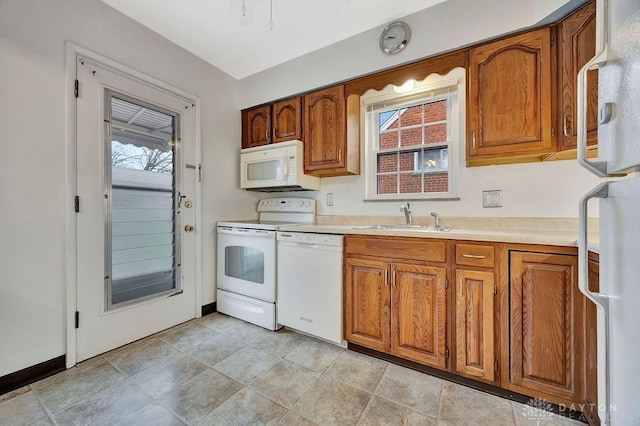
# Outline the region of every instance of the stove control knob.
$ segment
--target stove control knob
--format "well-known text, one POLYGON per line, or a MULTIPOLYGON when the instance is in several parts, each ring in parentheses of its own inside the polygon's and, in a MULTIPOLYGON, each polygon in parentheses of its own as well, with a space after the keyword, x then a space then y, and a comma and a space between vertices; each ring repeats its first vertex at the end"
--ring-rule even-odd
POLYGON ((303 201, 299 201, 299 203, 298 203, 300 207, 304 206, 305 202, 303 201))
POLYGON ((305 203, 304 203, 306 207, 310 207, 311 206, 311 202, 309 201, 305 201, 305 203))

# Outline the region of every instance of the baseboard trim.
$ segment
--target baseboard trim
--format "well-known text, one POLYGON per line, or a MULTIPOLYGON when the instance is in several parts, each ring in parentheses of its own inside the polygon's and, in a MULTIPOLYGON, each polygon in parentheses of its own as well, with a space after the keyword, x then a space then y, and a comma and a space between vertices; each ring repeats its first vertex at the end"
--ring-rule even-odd
POLYGON ((217 302, 212 302, 212 303, 205 305, 202 306, 202 316, 204 316, 217 312, 217 302))
POLYGON ((0 395, 10 392, 62 371, 66 369, 66 355, 62 355, 55 358, 1 377, 0 378, 0 395))
MULTIPOLYGON (((356 344, 348 343, 348 349, 378 358, 399 365, 437 377, 448 381, 468 387, 500 397, 524 404, 530 403, 532 397, 521 394, 454 374, 391 355, 367 348, 356 344)), ((586 423, 587 421, 586 416, 582 413, 569 408, 561 409, 559 405, 549 403, 548 410, 556 414, 586 423)))

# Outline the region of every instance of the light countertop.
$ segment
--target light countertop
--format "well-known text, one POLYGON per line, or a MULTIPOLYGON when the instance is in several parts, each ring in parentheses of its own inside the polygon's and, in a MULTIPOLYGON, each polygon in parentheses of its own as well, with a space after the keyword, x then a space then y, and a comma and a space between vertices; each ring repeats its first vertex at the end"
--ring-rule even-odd
MULTIPOLYGON (((351 220, 343 218, 337 219, 328 219, 319 217, 319 222, 326 223, 291 225, 282 226, 278 229, 282 231, 350 235, 371 235, 463 240, 547 245, 577 247, 577 241, 578 233, 570 220, 562 219, 558 220, 550 219, 529 219, 525 220, 514 218, 494 220, 480 217, 476 222, 473 218, 449 219, 445 224, 444 220, 441 226, 452 226, 451 230, 447 232, 434 231, 428 224, 421 224, 422 228, 370 229, 372 224, 397 224, 397 219, 391 223, 387 223, 383 218, 379 218, 377 222, 371 224, 371 218, 351 217, 351 220), (464 227, 457 227, 451 225, 467 225, 464 227)), ((590 232, 589 241, 589 250, 598 253, 598 235, 590 232)), ((590 224, 590 230, 598 227, 590 224)))

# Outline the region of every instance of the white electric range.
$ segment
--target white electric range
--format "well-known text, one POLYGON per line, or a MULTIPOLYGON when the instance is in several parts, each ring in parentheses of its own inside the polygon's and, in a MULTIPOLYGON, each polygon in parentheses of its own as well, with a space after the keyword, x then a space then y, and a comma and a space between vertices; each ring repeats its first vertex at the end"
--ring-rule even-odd
POLYGON ((273 198, 260 200, 257 207, 259 214, 259 220, 221 221, 217 223, 218 242, 217 269, 217 311, 247 321, 271 330, 280 328, 276 320, 276 264, 277 260, 276 241, 276 232, 279 226, 315 222, 315 200, 303 198, 273 198))

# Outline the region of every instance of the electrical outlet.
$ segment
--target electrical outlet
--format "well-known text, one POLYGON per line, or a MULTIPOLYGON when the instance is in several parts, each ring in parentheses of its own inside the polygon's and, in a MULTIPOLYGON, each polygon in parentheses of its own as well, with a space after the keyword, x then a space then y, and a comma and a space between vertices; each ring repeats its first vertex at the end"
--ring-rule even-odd
POLYGON ((333 206, 333 193, 327 193, 326 205, 329 206, 333 206))
POLYGON ((484 190, 483 193, 483 208, 489 208, 502 207, 502 190, 484 190))

